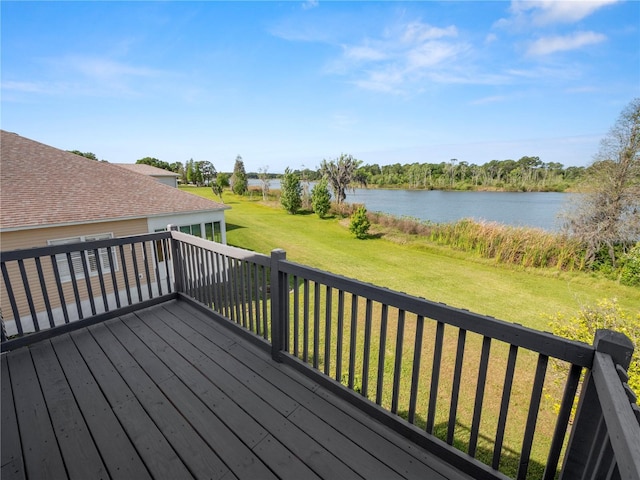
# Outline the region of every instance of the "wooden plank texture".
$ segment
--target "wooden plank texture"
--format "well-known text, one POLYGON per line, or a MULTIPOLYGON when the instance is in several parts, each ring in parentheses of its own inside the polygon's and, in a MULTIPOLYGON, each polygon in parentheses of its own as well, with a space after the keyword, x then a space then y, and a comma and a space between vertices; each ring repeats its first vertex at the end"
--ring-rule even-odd
POLYGON ((179 479, 197 478, 240 479, 269 478, 292 479, 463 479, 468 477, 367 416, 364 412, 334 395, 293 368, 273 361, 269 353, 240 337, 186 301, 169 301, 13 351, 2 356, 2 478, 130 478, 179 479))

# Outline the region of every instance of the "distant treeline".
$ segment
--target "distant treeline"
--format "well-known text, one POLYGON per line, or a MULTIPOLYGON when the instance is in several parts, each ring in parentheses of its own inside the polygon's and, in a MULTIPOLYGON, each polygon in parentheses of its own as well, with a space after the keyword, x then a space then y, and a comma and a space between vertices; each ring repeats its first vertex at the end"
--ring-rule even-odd
POLYGON ((543 163, 538 157, 525 156, 518 160, 493 160, 482 165, 470 164, 464 161, 452 160, 435 164, 429 163, 396 164, 383 166, 375 164, 362 166, 358 169, 356 181, 361 184, 381 186, 394 186, 418 189, 454 189, 458 190, 491 189, 523 191, 563 191, 576 183, 583 177, 586 169, 582 167, 566 167, 556 162, 543 163))
MULTIPOLYGON (((545 163, 538 157, 525 156, 517 160, 495 160, 479 165, 453 159, 448 162, 434 163, 419 163, 403 164, 397 163, 389 165, 367 164, 359 166, 354 177, 354 183, 363 186, 392 187, 414 189, 492 190, 525 191, 563 191, 579 182, 585 176, 586 167, 564 167, 562 163, 553 162, 545 163)), ((321 175, 319 170, 304 169, 293 171, 303 180, 319 180, 321 175)))
MULTIPOLYGON (((542 162, 538 156, 525 156, 517 160, 492 160, 482 165, 452 159, 447 162, 380 165, 376 164, 360 164, 353 178, 353 183, 365 187, 369 186, 417 189, 488 190, 529 191, 564 191, 579 182, 584 176, 587 169, 583 167, 567 167, 557 162, 542 162)), ((147 157, 136 162, 145 163, 179 173, 182 183, 207 184, 219 173, 210 162, 189 160, 183 164, 179 162, 171 164, 147 157)), ((317 181, 322 177, 320 169, 292 170, 303 181, 317 181)), ((261 172, 247 172, 247 178, 280 178, 281 174, 261 172)))

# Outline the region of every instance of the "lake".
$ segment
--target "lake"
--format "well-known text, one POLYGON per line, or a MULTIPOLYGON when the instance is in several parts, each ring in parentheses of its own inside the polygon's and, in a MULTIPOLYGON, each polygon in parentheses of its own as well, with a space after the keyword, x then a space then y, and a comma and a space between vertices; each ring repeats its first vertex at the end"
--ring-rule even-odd
MULTIPOLYGON (((550 192, 497 192, 422 190, 382 189, 358 189, 347 192, 346 202, 364 204, 367 210, 386 213, 397 216, 406 216, 438 223, 455 221, 464 218, 499 222, 507 225, 535 227, 557 232, 561 226, 557 216, 567 205, 573 194, 550 192)), ((269 188, 280 189, 279 180, 272 180, 269 188)), ((258 180, 250 180, 249 185, 260 185, 258 180)))

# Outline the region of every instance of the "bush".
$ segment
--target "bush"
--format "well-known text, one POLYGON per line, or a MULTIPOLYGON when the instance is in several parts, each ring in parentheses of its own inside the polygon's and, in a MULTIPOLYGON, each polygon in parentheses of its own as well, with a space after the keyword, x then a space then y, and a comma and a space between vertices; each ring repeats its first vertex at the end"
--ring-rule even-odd
POLYGON ((570 339, 592 344, 597 329, 610 329, 626 334, 636 347, 628 370, 629 378, 628 384, 636 393, 640 393, 640 313, 636 313, 634 318, 620 307, 615 300, 604 299, 597 302, 595 306, 585 306, 574 316, 568 319, 560 314, 551 319, 550 325, 554 334, 570 339))
POLYGON ((620 284, 631 286, 640 286, 640 241, 626 254, 622 258, 620 276, 620 284))
POLYGON ((302 190, 299 177, 287 167, 281 182, 281 196, 280 201, 285 210, 291 214, 295 214, 301 208, 302 202, 301 196, 302 190))
POLYGON ((311 199, 313 210, 321 219, 327 214, 331 207, 331 195, 328 189, 328 183, 326 179, 322 179, 314 186, 311 192, 311 199))
POLYGON ((354 234, 358 239, 363 239, 367 238, 368 232, 371 225, 369 220, 367 216, 367 211, 364 206, 360 206, 353 214, 351 220, 349 228, 350 232, 354 234))

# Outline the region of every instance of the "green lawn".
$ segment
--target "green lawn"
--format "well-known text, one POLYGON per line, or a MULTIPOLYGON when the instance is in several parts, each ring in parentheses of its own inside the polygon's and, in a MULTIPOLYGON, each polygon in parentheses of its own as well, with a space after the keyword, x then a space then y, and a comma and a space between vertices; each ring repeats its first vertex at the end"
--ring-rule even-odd
MULTIPOLYGON (((539 329, 549 330, 547 316, 560 312, 571 314, 601 298, 616 298, 622 308, 636 313, 640 308, 640 289, 620 285, 616 282, 583 273, 531 270, 527 271, 512 267, 503 266, 446 248, 435 246, 420 238, 396 235, 381 235, 365 240, 357 240, 349 233, 346 222, 337 218, 321 219, 311 214, 290 215, 277 205, 263 205, 258 196, 253 200, 226 193, 224 199, 231 209, 226 211, 227 243, 266 254, 276 248, 285 249, 289 260, 449 305, 539 329)), ((187 187, 183 190, 219 201, 208 188, 187 187)))

